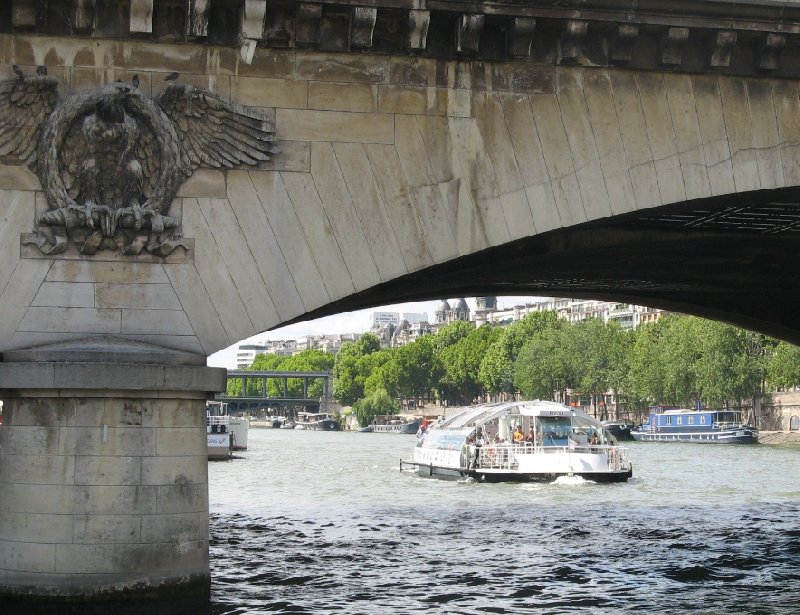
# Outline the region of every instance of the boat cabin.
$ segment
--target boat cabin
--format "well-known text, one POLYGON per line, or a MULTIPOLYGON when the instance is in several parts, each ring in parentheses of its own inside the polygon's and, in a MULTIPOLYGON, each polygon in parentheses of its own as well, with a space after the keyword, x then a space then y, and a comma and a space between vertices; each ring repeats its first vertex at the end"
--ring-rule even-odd
POLYGON ((743 425, 742 414, 739 410, 702 410, 680 409, 670 409, 651 413, 648 422, 651 428, 658 431, 674 429, 686 430, 693 428, 701 429, 737 427, 743 425))

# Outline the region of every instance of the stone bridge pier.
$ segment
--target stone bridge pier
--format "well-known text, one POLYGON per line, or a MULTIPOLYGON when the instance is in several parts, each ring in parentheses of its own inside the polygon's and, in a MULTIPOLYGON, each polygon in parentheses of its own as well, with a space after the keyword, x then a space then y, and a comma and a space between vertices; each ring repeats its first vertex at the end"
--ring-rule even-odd
POLYGON ((179 352, 167 352, 148 345, 98 339, 6 354, 0 366, 0 396, 4 401, 4 421, 0 442, 0 595, 106 598, 131 592, 199 599, 207 598, 209 587, 207 453, 205 439, 205 403, 209 391, 224 388, 226 370, 206 367, 203 358, 179 352))

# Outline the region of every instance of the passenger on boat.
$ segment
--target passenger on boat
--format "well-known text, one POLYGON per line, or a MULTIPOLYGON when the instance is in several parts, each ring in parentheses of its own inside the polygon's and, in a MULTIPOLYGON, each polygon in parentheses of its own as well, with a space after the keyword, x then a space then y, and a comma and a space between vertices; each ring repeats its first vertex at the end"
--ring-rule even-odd
POLYGON ((526 443, 533 443, 535 439, 535 434, 534 429, 532 426, 529 430, 529 432, 525 438, 526 443))
POLYGON ((515 430, 513 434, 513 441, 515 444, 519 444, 523 442, 525 438, 524 434, 522 430, 521 426, 518 425, 515 430))

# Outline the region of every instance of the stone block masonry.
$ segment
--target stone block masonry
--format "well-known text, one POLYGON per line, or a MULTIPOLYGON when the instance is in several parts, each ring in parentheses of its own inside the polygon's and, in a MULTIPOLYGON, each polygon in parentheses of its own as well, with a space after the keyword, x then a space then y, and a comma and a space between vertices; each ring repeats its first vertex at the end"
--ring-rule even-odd
POLYGON ((210 391, 225 387, 225 370, 180 363, 180 359, 166 357, 163 364, 90 361, 92 352, 80 352, 66 360, 61 349, 32 362, 30 353, 13 354, 0 364, 0 393, 4 401, 4 424, 0 432, 0 595, 70 597, 91 597, 130 592, 190 593, 207 596, 209 584, 208 561, 208 493, 205 401, 210 391))

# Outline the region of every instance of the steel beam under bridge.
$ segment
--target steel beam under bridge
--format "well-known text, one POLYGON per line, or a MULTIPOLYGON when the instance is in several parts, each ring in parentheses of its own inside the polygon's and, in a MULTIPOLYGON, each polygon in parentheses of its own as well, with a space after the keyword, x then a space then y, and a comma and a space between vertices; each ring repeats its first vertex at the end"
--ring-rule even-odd
POLYGON ((241 410, 272 406, 286 407, 293 406, 318 407, 321 401, 330 401, 332 389, 332 375, 330 371, 308 372, 268 371, 228 371, 227 379, 242 379, 241 393, 237 396, 230 396, 226 394, 215 396, 218 401, 228 404, 229 410, 241 410), (309 384, 318 379, 323 379, 323 395, 318 398, 309 398, 309 384), (289 380, 303 380, 302 395, 291 396, 289 388, 289 380), (278 380, 281 384, 281 395, 269 395, 268 380, 278 380))

